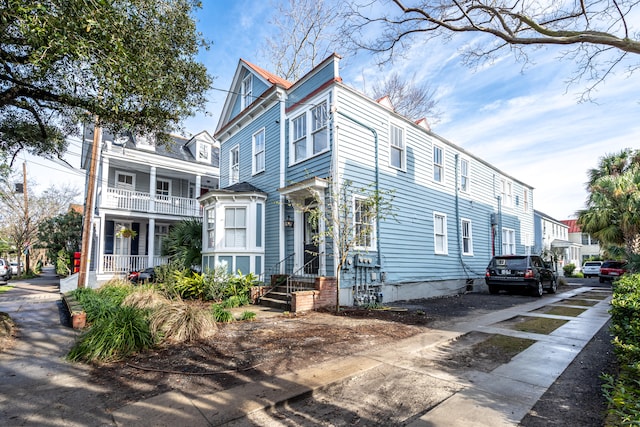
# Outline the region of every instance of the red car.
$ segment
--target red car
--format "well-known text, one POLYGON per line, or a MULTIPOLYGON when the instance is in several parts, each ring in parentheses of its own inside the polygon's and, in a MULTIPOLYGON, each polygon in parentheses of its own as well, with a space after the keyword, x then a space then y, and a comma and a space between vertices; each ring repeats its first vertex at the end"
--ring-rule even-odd
POLYGON ((599 278, 599 282, 603 283, 606 281, 613 281, 617 279, 628 271, 627 269, 626 262, 622 261, 604 261, 600 269, 599 278))

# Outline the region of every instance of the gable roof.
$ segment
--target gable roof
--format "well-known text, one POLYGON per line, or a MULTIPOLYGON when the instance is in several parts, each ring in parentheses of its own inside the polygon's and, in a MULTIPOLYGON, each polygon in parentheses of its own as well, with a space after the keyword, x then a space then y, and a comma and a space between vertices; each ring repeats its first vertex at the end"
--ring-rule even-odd
POLYGON ((566 220, 560 221, 569 227, 569 233, 581 233, 581 229, 577 222, 577 219, 570 219, 566 220))
POLYGON ((281 86, 286 89, 290 88, 294 84, 287 80, 267 71, 262 68, 255 65, 241 58, 240 62, 245 64, 251 69, 265 80, 272 84, 281 86))

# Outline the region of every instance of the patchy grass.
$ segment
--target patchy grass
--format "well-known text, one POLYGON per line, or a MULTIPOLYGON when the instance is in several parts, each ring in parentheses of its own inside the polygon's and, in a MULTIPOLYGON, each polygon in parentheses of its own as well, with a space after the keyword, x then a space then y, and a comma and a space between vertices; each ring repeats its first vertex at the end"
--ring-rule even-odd
POLYGON ((546 306, 541 308, 534 311, 534 312, 548 314, 553 315, 564 316, 575 317, 581 314, 587 310, 583 309, 574 307, 552 306, 546 306))
POLYGON ((566 320, 545 318, 541 317, 531 317, 516 323, 513 327, 513 329, 524 332, 534 333, 541 334, 549 334, 561 326, 568 322, 566 320))
POLYGON ((479 343, 474 346, 474 352, 482 353, 487 352, 488 349, 493 349, 497 348, 501 350, 501 354, 509 361, 514 356, 523 351, 537 341, 528 339, 496 334, 489 337, 489 338, 479 343))
POLYGON ((592 306, 596 305, 599 301, 593 301, 582 299, 577 299, 569 298, 571 299, 566 299, 559 302, 562 304, 572 305, 585 306, 592 306))
POLYGON ((580 295, 580 298, 593 299, 602 300, 606 299, 609 295, 608 293, 598 292, 588 292, 580 295))
POLYGON ((13 288, 13 286, 11 285, 0 285, 0 294, 9 290, 13 288))

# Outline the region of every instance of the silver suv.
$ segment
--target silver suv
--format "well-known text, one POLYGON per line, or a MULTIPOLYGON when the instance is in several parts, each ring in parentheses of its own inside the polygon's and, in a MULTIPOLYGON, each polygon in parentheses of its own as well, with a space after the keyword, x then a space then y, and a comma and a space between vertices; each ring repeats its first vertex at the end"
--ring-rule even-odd
POLYGON ((10 280, 12 276, 11 272, 11 268, 9 263, 6 259, 2 258, 0 258, 0 280, 6 281, 10 280))
POLYGON ((599 276, 601 267, 603 263, 603 261, 588 261, 583 264, 582 270, 583 276, 587 278, 599 276))

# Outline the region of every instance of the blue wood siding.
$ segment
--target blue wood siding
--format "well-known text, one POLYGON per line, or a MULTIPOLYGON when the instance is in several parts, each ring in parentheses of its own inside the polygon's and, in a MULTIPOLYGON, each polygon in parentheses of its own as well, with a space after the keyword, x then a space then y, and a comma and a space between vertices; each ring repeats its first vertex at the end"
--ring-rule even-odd
POLYGON ((287 101, 287 108, 291 107, 305 98, 310 95, 324 84, 329 81, 333 80, 335 78, 334 71, 334 63, 330 61, 322 68, 317 71, 303 82, 295 86, 294 90, 290 91, 287 101))

